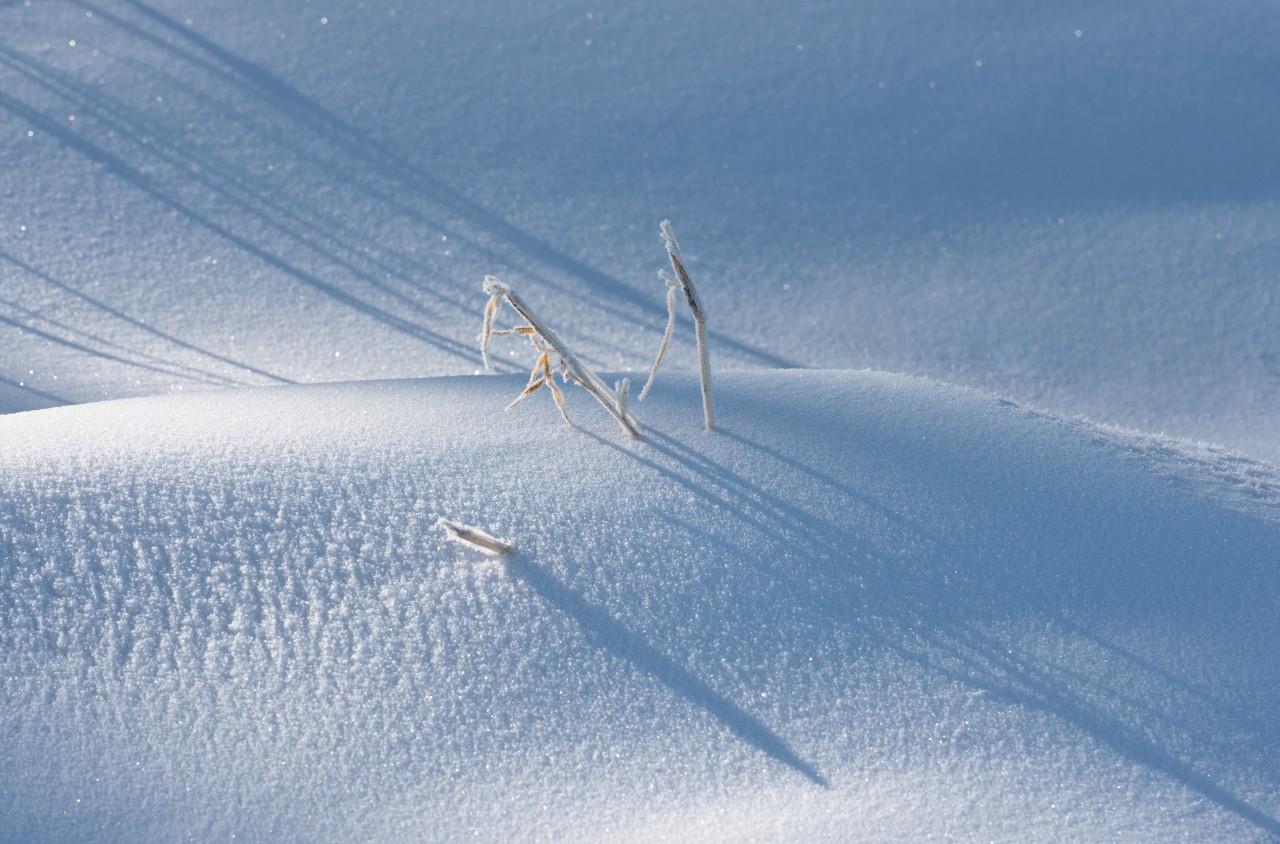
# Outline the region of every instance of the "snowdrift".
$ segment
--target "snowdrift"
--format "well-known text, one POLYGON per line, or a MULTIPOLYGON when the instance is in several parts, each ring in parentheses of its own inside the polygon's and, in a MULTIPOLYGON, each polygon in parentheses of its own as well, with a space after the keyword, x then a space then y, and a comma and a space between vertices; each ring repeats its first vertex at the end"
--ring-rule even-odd
POLYGON ((665 375, 638 412, 648 435, 629 442, 579 389, 568 394, 579 429, 564 427, 548 400, 499 411, 524 382, 512 376, 290 387, 139 399, 10 415, 0 423, 0 838, 13 841, 533 839, 918 840, 930 835, 1013 840, 1262 840, 1280 834, 1280 472, 1229 454, 1040 415, 983 394, 875 372, 778 372, 722 375, 717 381, 721 433, 702 432, 695 380, 665 375), (517 545, 511 557, 493 560, 450 541, 433 524, 442 516, 481 526, 517 545))

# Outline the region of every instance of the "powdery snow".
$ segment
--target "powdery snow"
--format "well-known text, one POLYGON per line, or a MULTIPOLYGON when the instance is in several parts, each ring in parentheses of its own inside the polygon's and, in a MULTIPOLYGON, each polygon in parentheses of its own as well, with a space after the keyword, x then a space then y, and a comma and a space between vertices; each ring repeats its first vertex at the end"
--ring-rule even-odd
POLYGON ((567 394, 578 429, 566 428, 549 400, 500 411, 524 381, 517 375, 295 387, 147 398, 0 417, 0 839, 16 841, 535 839, 864 840, 1262 840, 1280 834, 1280 603, 1280 472, 1228 453, 1042 415, 981 393, 880 373, 790 372, 717 375, 718 434, 703 432, 695 377, 666 372, 637 413, 648 434, 631 442, 581 389, 567 394), (515 542, 514 554, 495 560, 450 540, 435 524, 443 516, 515 542))
POLYGON ((0 0, 0 654, 0 841, 803 840, 1266 840, 1280 838, 1280 469, 1249 459, 1280 460, 1280 332, 1276 331, 1280 102, 1274 94, 1280 18, 1270 0, 1019 3, 1006 0, 597 4, 594 0, 322 3, 276 0, 0 0), (483 276, 502 276, 592 370, 645 371, 665 326, 658 220, 671 218, 708 313, 719 434, 702 432, 691 324, 682 316, 652 397, 631 407, 650 432, 633 443, 581 389, 567 389, 574 430, 541 395, 501 414, 526 381, 528 347, 505 337, 494 343, 498 377, 478 378, 483 276), (441 518, 514 542, 515 552, 495 559, 448 539, 441 518), (866 365, 993 391, 1010 400, 911 377, 847 371, 866 365))

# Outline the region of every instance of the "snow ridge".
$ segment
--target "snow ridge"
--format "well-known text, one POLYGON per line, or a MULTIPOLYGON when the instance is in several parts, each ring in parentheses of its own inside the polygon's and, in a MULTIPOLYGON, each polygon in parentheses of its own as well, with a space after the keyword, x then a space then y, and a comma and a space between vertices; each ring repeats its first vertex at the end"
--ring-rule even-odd
POLYGON ((719 379, 721 432, 700 431, 696 377, 672 374, 647 400, 648 436, 625 441, 599 413, 568 429, 550 405, 527 408, 524 426, 501 413, 515 376, 325 385, 132 400, 12 415, 0 422, 0 812, 7 840, 287 839, 534 838, 844 839, 853 827, 881 841, 937 835, 1015 839, 1033 827, 1047 838, 1140 840, 1163 834, 1248 839, 1277 834, 1280 587, 1276 470, 1229 456, 1036 414, 983 394, 875 372, 728 373, 719 379), (442 517, 479 527, 518 545, 505 562, 452 542, 434 525, 442 517))

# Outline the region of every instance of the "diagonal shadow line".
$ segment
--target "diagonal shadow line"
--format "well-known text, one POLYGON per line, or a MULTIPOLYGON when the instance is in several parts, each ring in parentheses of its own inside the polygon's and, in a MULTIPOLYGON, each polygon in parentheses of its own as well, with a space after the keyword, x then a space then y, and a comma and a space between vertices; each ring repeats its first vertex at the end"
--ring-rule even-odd
POLYGON ((471 363, 480 363, 479 353, 453 339, 425 328, 359 298, 297 267, 167 194, 153 183, 151 179, 115 155, 70 131, 44 114, 0 91, 0 106, 29 122, 94 161, 162 204, 226 240, 236 247, 319 292, 400 332, 462 358, 471 363))
POLYGON ((425 312, 420 304, 320 242, 326 238, 350 252, 354 248, 341 242, 329 231, 287 208, 272 197, 255 190, 219 162, 200 161, 183 145, 169 140, 160 132, 147 133, 142 120, 121 104, 97 91, 90 91, 52 68, 30 59, 0 45, 0 62, 56 96, 76 103, 84 115, 91 115, 106 128, 144 147, 149 154, 174 167, 183 176, 290 238, 319 256, 350 273, 410 309, 421 313, 425 312), (292 221, 293 229, 285 220, 292 221))
MULTIPOLYGON (((929 655, 912 651, 891 632, 876 632, 863 622, 852 622, 896 653, 939 675, 986 691, 1013 704, 1049 714, 1077 728, 1120 755, 1164 775, 1272 835, 1280 837, 1280 821, 1250 803, 1159 744, 1141 730, 1123 722, 1083 698, 1049 666, 1038 668, 1028 658, 1017 656, 977 630, 967 630, 956 620, 940 625, 937 611, 900 592, 889 596, 885 606, 898 605, 896 628, 899 634, 912 630, 971 667, 969 671, 949 668, 929 655)), ((666 455, 681 462, 686 470, 710 479, 730 472, 701 454, 696 461, 671 452, 666 455)), ((697 492, 702 487, 619 446, 619 450, 697 492)), ((820 595, 813 608, 827 610, 835 619, 849 621, 837 607, 826 606, 820 595)), ((831 484, 835 480, 812 470, 815 478, 831 484)), ((658 438, 674 446, 683 445, 664 435, 658 438)), ((738 516, 751 524, 742 512, 738 516)))
MULTIPOLYGON (((285 378, 200 347, 151 326, 53 277, 0 248, 0 259, 8 262, 48 284, 138 329, 193 353, 208 357, 230 366, 285 384, 294 383, 285 378)), ((217 375, 192 368, 195 371, 208 375, 217 375)))
POLYGON ((129 348, 92 332, 83 330, 24 306, 14 301, 0 296, 0 303, 7 306, 23 318, 44 323, 54 329, 60 330, 86 341, 114 350, 120 354, 131 355, 153 365, 164 368, 176 377, 185 378, 219 386, 245 386, 243 382, 183 364, 171 362, 150 353, 129 348))
POLYGON ((673 691, 712 715, 733 734, 775 760, 795 770, 816 785, 826 788, 830 785, 816 768, 803 759, 762 722, 713 689, 688 670, 676 663, 601 609, 590 604, 533 561, 517 554, 506 561, 507 570, 532 588, 541 598, 567 615, 581 627, 594 644, 654 677, 673 691))
POLYGON ((95 349, 70 339, 61 337, 36 327, 0 314, 0 324, 7 325, 45 340, 81 353, 128 366, 145 370, 171 378, 184 377, 195 380, 192 376, 181 376, 170 370, 122 357, 106 351, 95 349))
POLYGON ((1163 749, 1137 729, 1120 724, 1095 711, 1068 690, 1059 690, 1023 676, 1010 655, 1000 655, 998 647, 985 656, 998 666, 987 664, 978 656, 966 656, 958 646, 947 646, 935 624, 922 619, 909 628, 924 635, 942 650, 967 663, 970 670, 947 667, 928 654, 909 647, 893 634, 862 625, 867 636, 900 657, 948 680, 983 691, 1002 701, 1052 716, 1072 725, 1122 756, 1161 773, 1274 836, 1280 839, 1280 822, 1253 806, 1163 749))
MULTIPOLYGON (((357 260, 366 261, 375 269, 395 278, 410 289, 462 310, 472 310, 471 306, 447 292, 425 283, 419 277, 423 271, 434 271, 420 257, 398 247, 383 242, 371 251, 367 233, 357 231, 342 218, 314 208, 308 209, 308 217, 291 209, 286 203, 274 200, 241 177, 231 175, 232 164, 220 161, 216 165, 222 177, 277 214, 292 220, 299 226, 333 241, 335 246, 357 260)), ((430 220, 347 168, 335 167, 334 163, 298 144, 296 136, 255 119, 253 115, 205 91, 191 87, 161 70, 131 60, 167 85, 174 96, 186 97, 198 106, 221 115, 220 119, 249 133, 255 133, 304 164, 324 173, 336 182, 366 195, 408 219, 473 248, 485 255, 501 260, 494 252, 437 222, 430 220)), ((130 122, 145 132, 145 121, 130 109, 130 122)), ((185 152, 183 144, 170 145, 195 162, 195 157, 185 152)), ((207 169, 210 164, 206 161, 199 165, 207 169)))
MULTIPOLYGON (((839 542, 828 537, 829 533, 841 534, 840 528, 785 502, 761 487, 751 483, 666 435, 646 428, 642 440, 625 447, 584 428, 578 428, 585 436, 681 486, 691 494, 724 511, 772 540, 807 547, 824 560, 837 561, 845 559, 845 547, 839 542), (647 448, 677 465, 670 467, 641 453, 647 448)), ((775 583, 791 589, 804 588, 815 602, 829 601, 832 596, 815 584, 805 585, 800 576, 759 566, 760 571, 775 583)), ((861 567, 856 571, 844 571, 841 576, 856 578, 861 590, 883 575, 861 567)), ((871 498, 857 494, 851 497, 878 513, 885 508, 871 498)), ((937 544, 926 534, 912 529, 913 535, 932 545, 937 544)))
MULTIPOLYGON (((813 514, 718 464, 703 453, 659 430, 648 430, 647 444, 672 461, 683 466, 693 475, 699 476, 709 483, 720 486, 726 493, 762 512, 763 516, 788 527, 800 537, 805 537, 811 542, 820 542, 820 537, 830 533, 839 533, 839 528, 813 514)), ((832 550, 839 550, 839 544, 828 542, 832 550)))
MULTIPOLYGON (((534 258, 590 283, 596 290, 635 307, 655 318, 663 315, 657 302, 616 278, 568 254, 513 223, 402 157, 395 150, 345 121, 262 66, 241 57, 140 0, 120 0, 143 17, 191 43, 225 67, 267 103, 304 124, 320 128, 321 134, 395 184, 406 184, 484 230, 493 233, 534 258)), ((795 363, 713 330, 712 339, 773 367, 793 368, 795 363)), ((209 71, 208 61, 188 56, 171 45, 107 12, 102 17, 209 71)), ((595 303, 613 316, 621 315, 614 309, 595 303)), ((79 0, 78 4, 87 9, 91 5, 79 0)))
MULTIPOLYGON (((1122 707, 1144 721, 1142 734, 1148 742, 1152 724, 1180 731, 1203 748, 1216 750, 1219 754, 1236 756, 1239 764, 1245 764, 1236 752, 1237 746, 1233 738, 1220 737, 1204 730, 1204 714, 1182 711, 1181 706, 1172 705, 1176 696, 1164 689, 1159 696, 1126 693, 1107 684, 1110 673, 1092 675, 1085 671, 1059 664, 1028 651, 1016 656, 1007 645, 991 634, 967 631, 958 623, 950 636, 957 644, 952 650, 953 655, 974 665, 988 668, 992 675, 999 674, 1028 683, 1025 678, 1039 678, 1047 692, 1074 702, 1081 708, 1093 712, 1100 722, 1118 724, 1121 730, 1133 732, 1132 720, 1124 720, 1123 715, 1108 713, 1112 710, 1119 713, 1122 707), (1000 660, 1015 665, 1022 672, 1015 676, 1013 671, 997 665, 1000 660), (970 659, 961 654, 961 647, 979 656, 970 659)), ((1206 698, 1200 702, 1213 708, 1214 726, 1231 724, 1239 728, 1250 728, 1235 719, 1227 709, 1206 698)), ((1274 742, 1254 730, 1253 749, 1264 754, 1274 742)), ((1180 689, 1186 681, 1171 676, 1159 678, 1169 686, 1180 689)), ((1061 624, 1064 631, 1077 632, 1093 641, 1088 632, 1074 624, 1061 624)), ((1045 609, 1045 617, 1051 624, 1057 621, 1054 611, 1045 609)))
MULTIPOLYGON (((435 194, 438 180, 419 171, 384 146, 383 151, 393 159, 390 165, 370 156, 369 146, 378 143, 313 103, 309 103, 320 119, 333 121, 358 139, 356 143, 330 138, 332 126, 321 125, 317 137, 327 138, 351 156, 362 160, 377 173, 397 186, 390 191, 379 189, 372 181, 355 177, 340 163, 326 162, 292 142, 281 141, 277 132, 274 139, 301 159, 325 171, 329 177, 355 188, 418 224, 432 228, 495 262, 498 266, 522 273, 555 291, 581 298, 579 294, 526 264, 522 264, 459 230, 429 219, 396 195, 406 183, 420 194, 451 208, 435 194), (425 186, 412 184, 414 173, 430 183, 425 186)), ((306 99, 304 95, 262 70, 170 20, 162 24, 210 51, 231 70, 183 49, 122 18, 83 0, 69 0, 103 20, 238 89, 246 90, 243 66, 272 78, 271 92, 280 88, 285 99, 258 91, 257 96, 273 108, 309 128, 316 129, 316 121, 297 111, 294 99, 306 99)), ((780 357, 769 355, 712 329, 709 334, 716 340, 774 366, 790 367, 795 365, 780 357)), ((654 310, 653 304, 619 281, 583 264, 580 277, 592 272, 608 286, 613 285, 627 292, 623 298, 642 309, 654 310)), ((591 305, 614 317, 631 321, 635 316, 603 301, 592 301, 591 305)), ((461 305, 438 291, 410 282, 411 286, 457 306, 461 305)), ((599 341, 623 351, 623 346, 605 339, 599 341)), ((225 106, 216 107, 225 114, 236 114, 225 106)), ((201 99, 199 92, 185 91, 187 95, 201 99)), ((165 19, 163 14, 154 12, 153 20, 165 19)), ((237 115, 235 119, 242 125, 250 125, 237 115)), ((517 235, 530 236, 521 230, 515 229, 517 235)), ((453 211, 468 219, 456 206, 453 211)), ((553 267, 556 261, 543 257, 553 267)), ((445 190, 452 191, 447 185, 439 183, 445 190)), ((366 275, 361 276, 380 287, 366 275)))
POLYGON ((1076 726, 1122 755, 1160 772, 1276 837, 1280 837, 1280 821, 1261 811, 1196 769, 1189 763, 1172 755, 1138 730, 1102 714, 1043 671, 1024 661, 1020 664, 1000 643, 975 631, 966 632, 957 627, 950 631, 959 647, 950 648, 954 653, 964 659, 963 649, 970 649, 975 657, 968 662, 982 672, 984 661, 991 667, 987 673, 1002 672, 1008 685, 963 674, 965 681, 1018 704, 1048 713, 1076 726))
MULTIPOLYGON (((383 190, 371 181, 355 174, 341 162, 326 160, 298 145, 296 139, 253 124, 250 119, 228 105, 215 102, 212 98, 197 91, 183 89, 185 95, 220 112, 225 120, 232 120, 246 129, 260 133, 304 162, 324 172, 332 179, 357 190, 416 223, 433 229, 458 243, 466 245, 505 268, 521 269, 495 250, 461 232, 438 221, 428 219, 415 208, 398 198, 397 189, 383 190)), ((243 77, 161 38, 129 21, 85 0, 68 0, 95 16, 112 24, 129 34, 207 73, 211 76, 240 91, 246 90, 243 77)), ((308 127, 313 126, 289 108, 291 103, 259 94, 269 107, 308 127)), ((339 148, 358 158, 367 158, 367 150, 338 143, 339 148)), ((560 289, 538 273, 524 269, 531 277, 560 289)), ((399 185, 402 174, 379 172, 399 185)), ((227 52, 228 60, 243 61, 227 52)), ((411 265, 417 265, 417 261, 401 258, 411 265)), ((188 35, 179 25, 180 35, 188 35)), ((199 43, 200 36, 190 33, 199 43)), ((433 295, 442 296, 438 291, 430 291, 433 295)), ((302 97, 300 93, 294 92, 293 96, 302 97)))
POLYGON ((68 405, 72 403, 59 396, 13 380, 0 374, 0 383, 2 383, 55 403, 59 405, 68 405))
POLYGON ((656 461, 643 456, 637 452, 614 442, 588 429, 578 427, 583 434, 603 446, 621 454, 670 481, 680 485, 691 494, 735 517, 754 528, 763 536, 776 537, 779 533, 776 526, 756 517, 743 506, 741 501, 728 497, 723 497, 656 461))
POLYGON ((1096 632, 1089 630, 1069 619, 1060 612, 1050 614, 1054 621, 1111 654, 1158 678, 1169 685, 1210 706, 1240 726, 1254 733, 1270 743, 1280 743, 1280 734, 1275 727, 1264 724, 1244 713, 1229 703, 1216 697, 1208 691, 1146 658, 1116 643, 1109 641, 1096 632))

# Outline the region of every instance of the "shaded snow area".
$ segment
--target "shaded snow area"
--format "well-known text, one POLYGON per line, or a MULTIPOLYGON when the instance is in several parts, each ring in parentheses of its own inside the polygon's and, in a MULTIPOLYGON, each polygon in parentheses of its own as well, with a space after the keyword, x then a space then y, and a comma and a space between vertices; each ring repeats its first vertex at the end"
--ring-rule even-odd
MULTIPOLYGON (((722 3, 475 0, 325 2, 285 0, 0 0, 0 411, 221 386, 469 374, 480 365, 473 341, 481 276, 496 272, 577 333, 576 351, 598 369, 643 367, 664 321, 657 220, 672 218, 705 298, 721 367, 797 366, 901 371, 987 389, 1045 410, 1220 444, 1273 462, 1280 458, 1280 307, 1275 289, 1280 253, 1279 17, 1274 0, 1063 0, 901 0, 722 3)), ((672 365, 691 370, 694 358, 679 346, 672 365)))
POLYGON ((0 417, 0 838, 6 841, 700 840, 1267 840, 1280 834, 1280 568, 1280 472, 1232 454, 1046 416, 981 393, 875 372, 728 373, 717 380, 721 432, 703 432, 696 380, 667 374, 637 411, 647 436, 633 442, 578 388, 566 395, 580 429, 567 428, 545 395, 500 412, 525 382, 517 376, 306 386, 134 399, 0 417), (452 540, 435 524, 442 516, 514 542, 514 553, 493 559, 452 540))

